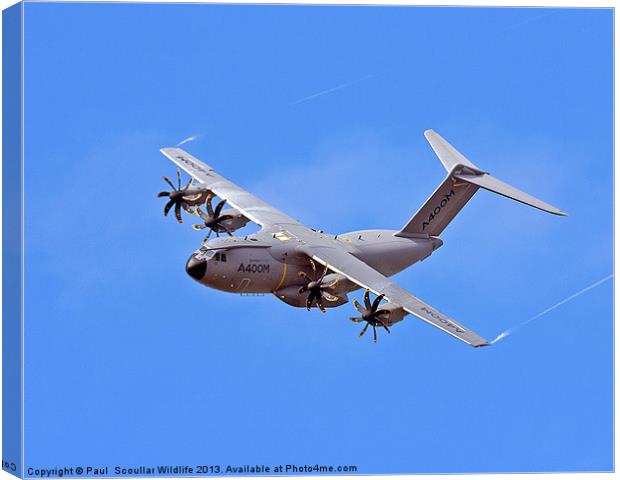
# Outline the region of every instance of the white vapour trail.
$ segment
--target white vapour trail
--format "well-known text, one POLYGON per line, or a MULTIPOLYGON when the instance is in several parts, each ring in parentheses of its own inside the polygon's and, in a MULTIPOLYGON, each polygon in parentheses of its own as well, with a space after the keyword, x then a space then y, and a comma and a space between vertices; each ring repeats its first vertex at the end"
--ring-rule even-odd
POLYGON ((196 140, 199 136, 200 135, 193 135, 189 137, 188 137, 181 141, 176 145, 177 147, 185 144, 192 141, 196 140))
POLYGON ((557 12, 550 12, 532 17, 518 22, 516 23, 503 28, 501 31, 507 31, 521 26, 529 23, 537 21, 542 19, 556 14, 560 12, 555 11, 557 12))
POLYGON ((602 279, 575 293, 539 313, 518 325, 507 330, 501 333, 493 340, 489 343, 493 344, 513 333, 527 324, 543 316, 564 304, 597 287, 615 276, 611 274, 602 279))
POLYGON ((344 83, 336 86, 302 98, 292 102, 288 105, 291 106, 296 105, 313 99, 336 91, 352 86, 360 82, 373 77, 376 75, 368 75, 361 78, 353 81, 344 83))

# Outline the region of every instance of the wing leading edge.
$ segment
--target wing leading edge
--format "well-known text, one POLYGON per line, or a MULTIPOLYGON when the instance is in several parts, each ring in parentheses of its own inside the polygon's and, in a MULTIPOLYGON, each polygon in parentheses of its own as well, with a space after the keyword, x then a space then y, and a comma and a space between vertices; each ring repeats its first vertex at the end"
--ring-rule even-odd
POLYGON ((166 157, 217 195, 252 221, 264 228, 277 224, 299 224, 296 220, 258 198, 214 171, 212 167, 202 162, 180 148, 168 147, 160 150, 166 157))
POLYGON ((328 265, 330 269, 343 275, 353 282, 369 290, 378 295, 383 294, 390 303, 400 306, 407 312, 427 322, 466 343, 474 347, 480 347, 490 345, 488 341, 455 321, 406 291, 382 274, 344 250, 332 247, 305 245, 300 248, 304 253, 323 265, 328 265))

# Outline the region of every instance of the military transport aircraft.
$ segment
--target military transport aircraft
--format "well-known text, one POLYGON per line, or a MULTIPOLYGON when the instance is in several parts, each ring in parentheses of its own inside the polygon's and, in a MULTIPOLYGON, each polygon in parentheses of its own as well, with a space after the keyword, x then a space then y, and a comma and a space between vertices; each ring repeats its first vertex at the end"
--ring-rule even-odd
POLYGON ((159 196, 169 198, 164 210, 165 215, 174 207, 176 219, 182 224, 181 209, 198 216, 202 222, 192 226, 198 230, 209 229, 209 235, 187 261, 186 272, 195 280, 206 286, 233 293, 271 293, 288 304, 296 307, 317 308, 325 313, 326 309, 347 304, 349 292, 364 288, 363 303, 352 300, 359 316, 349 318, 355 322, 365 324, 360 336, 371 326, 376 340, 378 327, 387 330, 409 313, 474 347, 490 345, 488 341, 403 289, 388 278, 430 255, 444 243, 438 236, 480 187, 556 215, 567 215, 560 210, 493 177, 473 164, 437 133, 429 129, 424 135, 449 174, 425 203, 400 230, 366 230, 334 235, 309 228, 218 174, 211 167, 179 148, 162 148, 161 152, 191 177, 186 186, 182 188, 180 172, 177 168, 178 186, 174 186, 168 178, 163 178, 172 188, 172 192, 160 192, 159 196), (260 225, 261 231, 245 236, 233 236, 233 232, 246 225, 250 221, 260 225), (216 196, 222 198, 214 208, 212 199, 216 196), (233 208, 222 210, 227 203, 233 208), (377 296, 371 302, 370 292, 377 296), (212 231, 217 236, 209 240, 212 231))

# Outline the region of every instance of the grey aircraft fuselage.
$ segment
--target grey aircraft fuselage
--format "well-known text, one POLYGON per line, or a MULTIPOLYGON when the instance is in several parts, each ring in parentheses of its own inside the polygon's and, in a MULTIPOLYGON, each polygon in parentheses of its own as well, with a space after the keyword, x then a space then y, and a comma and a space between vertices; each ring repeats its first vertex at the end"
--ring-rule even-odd
MULTIPOLYGON (((297 249, 303 241, 296 237, 292 228, 275 231, 264 231, 242 237, 218 237, 207 242, 190 257, 186 265, 187 273, 199 283, 222 291, 244 294, 259 294, 272 293, 288 304, 299 307, 306 307, 305 297, 298 295, 298 289, 307 282, 300 275, 300 271, 317 278, 322 272, 324 267, 317 265, 318 272, 313 271, 306 255, 299 253, 297 249)), ((364 230, 336 235, 332 235, 318 231, 314 232, 317 241, 323 243, 337 242, 338 249, 343 247, 353 255, 386 276, 391 276, 424 259, 444 243, 438 237, 422 238, 406 238, 394 236, 395 230, 364 230)), ((346 294, 362 287, 335 273, 331 273, 325 279, 326 283, 339 280, 331 292, 338 297, 338 301, 324 301, 325 308, 335 307, 348 302, 346 294)))
POLYGON ((365 323, 360 336, 371 326, 375 343, 377 327, 387 329, 410 314, 476 348, 491 345, 489 341, 405 290, 389 277, 426 258, 444 244, 439 236, 479 189, 490 191, 554 215, 567 215, 562 210, 508 184, 476 166, 432 129, 423 133, 448 174, 431 195, 400 230, 365 230, 333 235, 311 229, 217 173, 213 168, 178 147, 162 148, 161 152, 177 166, 177 186, 165 176, 164 180, 173 190, 160 192, 157 197, 169 197, 163 211, 166 216, 173 207, 177 222, 182 223, 181 210, 198 215, 202 223, 192 225, 195 230, 208 230, 207 237, 186 263, 187 274, 201 284, 219 290, 241 294, 272 294, 288 305, 310 309, 315 307, 324 312, 326 308, 339 306, 349 302, 348 293, 364 288, 363 305, 353 298, 353 304, 359 315, 349 319, 356 323, 365 323), (256 233, 245 236, 232 236, 234 232, 251 222, 262 228, 256 233), (180 168, 192 177, 186 187, 182 187, 180 168), (204 200, 206 213, 198 207, 204 200), (214 196, 221 199, 213 206, 214 196), (208 240, 213 232, 219 237, 208 240), (370 293, 376 296, 371 302, 370 293), (225 203, 230 208, 222 210, 225 203))

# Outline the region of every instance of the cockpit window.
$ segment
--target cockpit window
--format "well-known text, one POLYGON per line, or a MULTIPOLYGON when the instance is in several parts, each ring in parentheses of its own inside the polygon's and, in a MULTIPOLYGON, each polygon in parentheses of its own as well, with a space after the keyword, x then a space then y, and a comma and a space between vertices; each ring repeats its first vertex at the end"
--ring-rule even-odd
POLYGON ((194 255, 196 259, 201 260, 209 260, 214 259, 215 261, 219 261, 226 262, 227 260, 226 254, 213 249, 209 249, 205 247, 202 247, 196 251, 194 255))
POLYGON ((213 258, 216 253, 214 250, 208 250, 204 255, 206 259, 210 259, 213 258))
POLYGON ((219 253, 215 253, 214 259, 215 261, 219 261, 226 262, 227 260, 226 255, 227 254, 218 252, 219 253))

